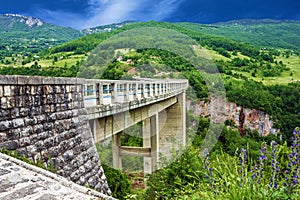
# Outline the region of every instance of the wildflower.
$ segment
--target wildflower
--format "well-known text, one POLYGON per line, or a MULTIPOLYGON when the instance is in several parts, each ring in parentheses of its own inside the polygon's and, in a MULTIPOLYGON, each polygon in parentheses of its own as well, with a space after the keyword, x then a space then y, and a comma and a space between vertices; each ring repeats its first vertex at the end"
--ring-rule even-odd
POLYGON ((260 183, 263 177, 264 168, 265 164, 266 159, 267 161, 266 152, 266 148, 267 150, 265 143, 263 143, 261 148, 260 151, 261 154, 258 159, 258 162, 254 167, 251 172, 253 172, 255 173, 251 176, 252 180, 253 180, 257 178, 256 182, 259 183, 260 183))
MULTIPOLYGON (((247 157, 247 153, 246 149, 242 148, 241 147, 241 152, 239 156, 240 163, 241 167, 241 171, 240 169, 239 171, 241 175, 241 183, 242 181, 243 182, 244 177, 246 177, 246 171, 247 157)), ((242 186, 242 183, 239 184, 241 185, 239 186, 242 186)))
POLYGON ((294 190, 297 186, 299 182, 300 175, 299 174, 299 169, 300 161, 299 163, 300 144, 300 131, 296 129, 296 130, 293 131, 292 143, 291 148, 292 152, 290 153, 288 157, 289 161, 287 166, 288 170, 286 170, 286 176, 284 184, 287 188, 289 194, 292 194, 294 190))
POLYGON ((204 165, 203 169, 204 168, 206 172, 205 178, 208 179, 210 187, 211 188, 213 188, 213 180, 214 182, 213 175, 213 168, 210 167, 209 157, 209 153, 207 149, 206 148, 203 152, 204 160, 204 165))
POLYGON ((279 164, 277 160, 277 143, 276 141, 272 141, 271 144, 271 149, 272 147, 271 154, 271 158, 272 176, 270 179, 270 188, 277 188, 278 186, 278 181, 277 183, 278 179, 279 171, 280 171, 279 164))

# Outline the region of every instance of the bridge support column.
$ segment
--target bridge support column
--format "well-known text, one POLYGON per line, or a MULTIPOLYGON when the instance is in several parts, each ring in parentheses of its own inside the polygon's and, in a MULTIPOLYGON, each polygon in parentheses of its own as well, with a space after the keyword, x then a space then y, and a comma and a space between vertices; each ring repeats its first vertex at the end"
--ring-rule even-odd
MULTIPOLYGON (((170 154, 174 151, 180 150, 180 147, 184 147, 186 143, 186 114, 185 93, 177 95, 177 103, 169 107, 164 111, 159 113, 159 140, 158 144, 159 148, 158 150, 164 157, 169 158, 173 155, 170 154)), ((165 163, 160 163, 163 164, 165 163)))
POLYGON ((150 157, 144 157, 144 173, 146 174, 150 174, 154 172, 157 168, 158 156, 158 131, 157 133, 158 127, 158 118, 156 114, 155 116, 153 116, 144 120, 143 123, 143 147, 146 148, 150 148, 151 150, 150 155, 152 156, 150 157))
POLYGON ((158 169, 159 157, 159 122, 158 113, 150 118, 151 134, 150 143, 151 141, 151 171, 152 173, 158 169))
POLYGON ((91 135, 94 142, 94 144, 96 140, 97 142, 96 134, 97 136, 97 119, 92 119, 94 120, 90 120, 89 123, 90 128, 91 132, 91 135))
MULTIPOLYGON (((142 125, 143 141, 143 147, 146 148, 148 147, 151 148, 151 127, 150 118, 148 118, 144 120, 142 125)), ((152 165, 151 167, 152 162, 151 161, 151 157, 145 157, 143 158, 144 162, 144 173, 147 174, 151 174, 152 170, 152 165)))
POLYGON ((120 138, 121 134, 122 133, 117 133, 112 136, 112 151, 113 167, 118 169, 122 170, 122 159, 120 154, 121 140, 120 138))

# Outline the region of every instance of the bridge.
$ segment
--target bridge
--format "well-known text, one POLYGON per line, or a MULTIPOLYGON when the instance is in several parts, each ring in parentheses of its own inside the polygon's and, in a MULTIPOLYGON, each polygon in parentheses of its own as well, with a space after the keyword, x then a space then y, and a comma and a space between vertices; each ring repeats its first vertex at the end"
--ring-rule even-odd
POLYGON ((186 127, 185 92, 188 86, 188 80, 175 80, 165 79, 161 80, 155 79, 138 79, 131 81, 125 81, 119 80, 115 81, 109 80, 85 80, 85 93, 84 102, 88 113, 92 136, 95 142, 101 142, 112 137, 113 157, 113 165, 115 168, 122 169, 122 156, 139 156, 144 157, 144 173, 153 173, 159 166, 159 155, 170 156, 170 149, 177 148, 185 144, 186 136, 186 127), (125 129, 142 121, 142 127, 143 147, 136 147, 122 146, 120 136, 125 129))
POLYGON ((101 166, 95 143, 111 138, 113 142, 113 165, 118 168, 122 168, 122 156, 127 155, 144 156, 144 169, 145 173, 151 173, 159 167, 159 155, 169 156, 171 148, 185 145, 185 92, 188 86, 187 80, 155 79, 140 79, 128 81, 118 80, 91 80, 76 78, 63 78, 16 76, 0 76, 0 149, 5 148, 9 150, 14 150, 23 155, 33 162, 43 163, 45 167, 54 167, 55 173, 68 179, 80 185, 86 185, 106 195, 111 195, 102 166, 101 166), (142 121, 143 147, 121 147, 120 136, 125 129, 142 121))

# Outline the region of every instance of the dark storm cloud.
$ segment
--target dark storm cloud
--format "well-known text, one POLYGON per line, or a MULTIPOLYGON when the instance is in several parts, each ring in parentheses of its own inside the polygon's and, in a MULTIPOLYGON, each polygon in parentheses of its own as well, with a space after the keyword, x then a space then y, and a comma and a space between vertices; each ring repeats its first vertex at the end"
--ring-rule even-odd
POLYGON ((300 1, 294 0, 277 1, 275 0, 263 0, 265 1, 257 0, 248 1, 228 0, 214 0, 208 1, 200 0, 196 1, 186 0, 184 4, 180 7, 180 11, 171 17, 166 20, 171 21, 190 21, 204 23, 211 23, 230 20, 246 18, 263 19, 261 18, 284 19, 299 19, 300 5, 300 1))

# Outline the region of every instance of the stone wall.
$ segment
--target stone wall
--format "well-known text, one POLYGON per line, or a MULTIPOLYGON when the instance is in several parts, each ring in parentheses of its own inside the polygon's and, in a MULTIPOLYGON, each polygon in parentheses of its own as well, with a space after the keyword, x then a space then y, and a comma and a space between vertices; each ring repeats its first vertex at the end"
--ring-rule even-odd
MULTIPOLYGON (((215 120, 218 121, 231 120, 238 128, 239 132, 243 135, 245 134, 245 131, 248 127, 252 131, 257 130, 261 136, 266 136, 272 134, 276 134, 280 131, 273 127, 274 123, 270 116, 262 111, 255 109, 244 108, 241 106, 239 106, 235 103, 230 102, 226 102, 225 109, 225 115, 219 113, 220 119, 215 120), (225 118, 222 117, 225 116, 225 118)), ((210 102, 201 101, 197 104, 191 105, 191 102, 189 102, 190 110, 191 108, 196 116, 203 116, 205 117, 210 116, 210 111, 212 106, 210 102)), ((217 99, 213 99, 214 103, 219 101, 217 99)))
POLYGON ((41 160, 46 166, 53 162, 57 174, 67 178, 72 181, 81 185, 87 185, 107 195, 111 195, 95 146, 93 143, 88 123, 87 113, 84 107, 83 94, 83 79, 69 78, 26 77, 24 76, 0 76, 0 148, 5 147, 9 150, 16 150, 30 159, 36 162, 41 160))

